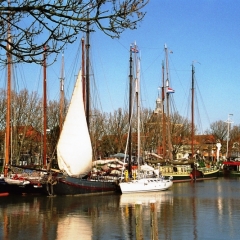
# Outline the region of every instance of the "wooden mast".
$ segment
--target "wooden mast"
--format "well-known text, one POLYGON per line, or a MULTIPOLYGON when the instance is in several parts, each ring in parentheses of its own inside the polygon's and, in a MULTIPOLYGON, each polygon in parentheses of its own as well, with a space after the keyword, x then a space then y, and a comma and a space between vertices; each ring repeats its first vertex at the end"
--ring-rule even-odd
POLYGON ((165 96, 165 92, 164 75, 164 62, 162 62, 162 142, 163 154, 163 158, 167 157, 166 156, 166 128, 165 113, 164 106, 165 96))
POLYGON ((90 60, 89 59, 90 39, 89 41, 90 29, 90 23, 88 20, 87 25, 86 43, 86 119, 88 128, 89 130, 90 122, 90 86, 89 65, 90 60))
POLYGON ((84 107, 86 111, 86 87, 85 72, 85 42, 84 38, 81 39, 82 47, 82 85, 83 99, 84 107))
POLYGON ((63 125, 63 121, 64 107, 64 53, 62 56, 62 65, 61 70, 60 87, 60 108, 59 123, 59 127, 60 133, 61 133, 63 125))
POLYGON ((6 120, 5 147, 5 159, 4 172, 4 176, 6 177, 8 173, 8 168, 10 160, 10 130, 11 112, 11 63, 12 65, 11 59, 11 55, 10 53, 11 47, 9 43, 11 42, 11 36, 10 23, 8 23, 8 34, 7 53, 7 74, 7 103, 6 116, 6 120))
POLYGON ((43 60, 43 166, 45 169, 47 162, 47 96, 46 91, 47 87, 46 76, 46 47, 44 47, 43 60))
POLYGON ((192 129, 191 133, 192 137, 191 135, 191 149, 192 157, 193 159, 194 151, 194 66, 192 63, 192 90, 191 88, 192 93, 192 97, 191 112, 191 119, 192 117, 191 126, 191 131, 192 129))
POLYGON ((141 133, 140 128, 140 61, 139 57, 136 56, 137 50, 137 45, 135 44, 134 50, 135 48, 136 70, 135 90, 136 92, 137 110, 137 158, 138 168, 140 167, 140 163, 141 147, 141 141, 140 137, 141 133))
MULTIPOLYGON (((169 98, 170 96, 168 92, 167 93, 166 95, 167 99, 167 124, 168 128, 167 129, 168 133, 167 131, 168 147, 168 156, 169 160, 172 160, 172 152, 171 135, 170 137, 171 129, 170 112, 170 107, 169 98)), ((166 72, 167 76, 166 83, 166 88, 170 87, 169 86, 169 82, 168 65, 168 51, 167 46, 165 43, 165 47, 166 63, 166 72)))
POLYGON ((133 77, 132 70, 132 61, 133 63, 132 56, 132 46, 130 46, 130 65, 129 82, 129 133, 128 150, 128 156, 129 154, 128 161, 128 171, 130 175, 132 168, 131 170, 132 149, 132 130, 131 126, 132 112, 132 81, 133 77))

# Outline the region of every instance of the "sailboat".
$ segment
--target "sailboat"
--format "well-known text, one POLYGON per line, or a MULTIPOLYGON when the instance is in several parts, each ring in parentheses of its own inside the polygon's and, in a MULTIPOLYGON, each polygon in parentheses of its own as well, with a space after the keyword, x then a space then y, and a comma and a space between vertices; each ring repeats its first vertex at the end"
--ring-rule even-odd
POLYGON ((58 165, 61 172, 51 173, 49 176, 54 183, 52 186, 52 195, 71 195, 110 192, 116 191, 117 187, 115 179, 108 178, 108 176, 97 175, 93 173, 93 160, 92 151, 93 153, 89 130, 89 56, 89 37, 87 34, 87 40, 86 47, 87 45, 86 68, 86 88, 83 92, 83 82, 85 82, 84 76, 82 73, 85 69, 79 71, 66 117, 62 127, 59 140, 57 146, 57 155, 58 165), (85 90, 86 92, 86 99, 87 103, 85 103, 85 90))
MULTIPOLYGON (((4 193, 6 190, 6 193, 9 193, 10 189, 10 186, 6 183, 5 178, 7 177, 9 164, 10 161, 9 156, 10 151, 9 147, 10 141, 10 118, 11 112, 10 108, 11 104, 11 66, 10 61, 11 63, 11 57, 10 53, 7 53, 7 70, 8 74, 7 81, 7 104, 6 119, 6 123, 5 142, 5 156, 3 170, 3 174, 1 174, 0 181, 0 192, 4 193)), ((7 36, 9 41, 11 41, 10 27, 8 25, 8 31, 7 36)), ((8 43, 7 45, 7 49, 10 49, 10 45, 8 43)))
MULTIPOLYGON (((12 61, 10 53, 7 53, 7 70, 8 74, 7 81, 7 92, 6 121, 5 144, 5 153, 4 166, 3 170, 4 172, 0 177, 0 193, 13 194, 37 193, 42 192, 42 190, 40 189, 42 177, 40 173, 39 174, 35 172, 28 171, 28 173, 24 173, 22 169, 16 168, 11 166, 11 159, 12 155, 11 146, 11 129, 12 131, 11 122, 11 73, 12 61)), ((10 28, 8 31, 8 38, 11 39, 10 28)), ((7 48, 11 47, 8 44, 7 48)))
MULTIPOLYGON (((11 160, 10 162, 12 151, 10 151, 11 147, 11 140, 10 136, 11 130, 11 65, 12 67, 11 60, 11 56, 8 52, 8 65, 7 72, 8 70, 7 87, 7 103, 6 126, 6 130, 5 137, 6 135, 5 146, 5 153, 4 174, 0 178, 0 192, 6 192, 9 194, 37 194, 41 193, 42 194, 46 194, 45 189, 41 186, 46 183, 46 172, 41 171, 37 171, 34 169, 25 168, 24 166, 14 166, 16 167, 11 166, 11 160)), ((11 37, 9 31, 9 38, 11 37)))
POLYGON ((104 177, 91 178, 89 175, 92 170, 92 147, 86 119, 82 95, 82 74, 80 70, 78 75, 67 114, 63 126, 57 146, 57 153, 59 169, 64 172, 63 174, 59 173, 55 176, 57 183, 53 187, 53 194, 58 195, 71 195, 93 193, 99 193, 112 191, 116 191, 116 185, 114 181, 105 180, 104 177))
POLYGON ((145 165, 139 166, 140 150, 140 109, 139 92, 140 88, 139 79, 139 71, 140 59, 136 55, 138 51, 136 44, 130 47, 130 86, 129 91, 130 95, 129 100, 129 127, 128 142, 130 147, 131 145, 131 133, 132 111, 132 96, 131 92, 132 88, 132 62, 133 62, 132 58, 132 54, 134 51, 136 61, 137 69, 136 88, 137 110, 137 118, 138 140, 138 168, 136 172, 134 172, 134 178, 129 178, 129 174, 132 175, 131 160, 131 147, 129 153, 129 167, 128 169, 129 173, 125 174, 125 179, 122 178, 122 180, 119 184, 120 189, 123 194, 129 193, 148 192, 153 192, 166 190, 172 187, 173 181, 172 183, 171 178, 165 179, 164 177, 160 176, 159 171, 155 171, 151 166, 145 165))
POLYGON ((175 182, 183 182, 195 180, 198 181, 204 180, 213 179, 217 178, 219 174, 219 168, 216 166, 210 168, 208 167, 198 167, 198 163, 194 158, 193 160, 194 152, 194 99, 194 64, 192 64, 192 84, 191 89, 192 93, 191 114, 191 152, 192 158, 191 160, 192 164, 189 164, 190 160, 186 160, 187 163, 182 163, 177 160, 178 161, 173 161, 173 165, 160 166, 160 171, 164 177, 172 177, 174 183, 175 182))

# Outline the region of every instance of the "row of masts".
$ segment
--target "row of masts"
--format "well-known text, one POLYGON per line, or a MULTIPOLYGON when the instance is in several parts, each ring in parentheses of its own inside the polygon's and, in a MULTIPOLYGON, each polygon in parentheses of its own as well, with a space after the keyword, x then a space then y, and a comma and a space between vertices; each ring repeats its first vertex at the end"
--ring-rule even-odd
MULTIPOLYGON (((8 50, 7 55, 7 96, 6 117, 6 122, 5 141, 5 145, 4 174, 5 178, 7 176, 11 157, 11 104, 11 85, 12 77, 11 79, 12 73, 12 61, 10 52, 8 50)), ((46 168, 47 162, 47 93, 46 95, 47 89, 47 82, 46 61, 46 48, 44 48, 43 59, 43 151, 42 155, 43 159, 43 167, 46 168)), ((7 47, 10 51, 10 46, 8 43, 7 47)), ((10 29, 9 32, 9 38, 11 37, 10 33, 10 29)))
MULTIPOLYGON (((162 64, 162 120, 163 124, 162 133, 162 137, 163 157, 167 157, 172 161, 172 154, 171 135, 170 137, 171 129, 170 115, 169 98, 169 93, 167 93, 165 89, 169 86, 168 59, 168 50, 165 44, 166 64, 166 73, 167 77, 165 82, 164 77, 164 64, 162 64), (167 122, 165 115, 165 95, 167 100, 167 122), (166 146, 166 141, 167 139, 168 147, 166 146), (166 152, 166 147, 168 150, 166 152)), ((84 101, 85 105, 86 115, 86 120, 89 127, 89 119, 90 103, 89 98, 90 94, 89 75, 89 64, 85 65, 85 53, 84 49, 86 48, 86 62, 89 63, 89 30, 87 33, 87 42, 85 46, 84 39, 82 39, 82 72, 83 94, 84 101), (85 73, 85 68, 86 70, 86 76, 85 73)), ((11 55, 8 51, 7 55, 8 67, 7 96, 6 130, 5 163, 4 174, 7 174, 7 171, 10 160, 10 126, 11 98, 11 55)), ((46 48, 43 57, 43 124, 43 166, 45 167, 47 163, 47 100, 46 91, 47 87, 46 64, 46 48)), ((60 133, 63 125, 64 99, 64 60, 62 56, 62 66, 60 86, 60 117, 59 121, 60 133)), ((132 67, 133 59, 132 52, 132 47, 130 47, 130 63, 129 86, 129 123, 131 122, 132 112, 132 101, 133 65, 132 67)), ((192 64, 192 154, 193 154, 194 124, 194 68, 192 64)), ((129 144, 128 148, 129 156, 129 171, 131 168, 132 148, 131 129, 131 125, 130 123, 129 134, 129 144)), ((137 83, 137 88, 136 92, 137 96, 137 109, 138 121, 140 121, 139 81, 137 83)), ((138 159, 140 155, 140 122, 138 122, 138 159)), ((137 64, 136 71, 137 79, 139 79, 139 69, 137 64)), ((136 44, 133 48, 137 49, 136 44)))
MULTIPOLYGON (((168 53, 168 49, 165 43, 164 49, 165 47, 165 53, 166 69, 164 69, 164 62, 162 62, 162 122, 162 155, 164 159, 173 160, 173 151, 171 135, 171 125, 170 98, 170 93, 165 89, 168 89, 170 85, 169 72, 168 53), (165 97, 166 99, 166 107, 165 104, 165 97), (165 77, 165 71, 166 73, 166 80, 165 77)), ((129 171, 131 171, 132 146, 132 131, 131 126, 132 114, 133 105, 132 107, 133 99, 132 95, 133 91, 132 87, 133 85, 133 58, 132 53, 133 53, 132 49, 137 50, 137 46, 130 46, 129 83, 129 133, 128 144, 129 166, 129 171)), ((194 154, 194 95, 194 66, 192 63, 192 85, 191 92, 192 90, 191 123, 191 149, 192 157, 194 154)), ((138 86, 136 91, 137 111, 137 115, 138 127, 137 132, 138 140, 137 147, 138 145, 137 154, 138 159, 140 155, 140 115, 139 86, 138 86)), ((139 80, 139 69, 138 65, 136 67, 136 74, 137 84, 140 85, 139 80)), ((135 52, 135 60, 137 59, 135 52)), ((135 61, 137 65, 137 61, 135 61)))
MULTIPOLYGON (((164 61, 162 64, 162 127, 162 140, 163 158, 167 157, 169 160, 173 160, 173 156, 172 152, 173 150, 171 136, 171 121, 170 114, 171 116, 170 109, 170 95, 166 90, 169 86, 170 82, 169 77, 169 72, 168 53, 168 49, 165 43, 166 68, 166 80, 165 82, 164 69, 164 61), (166 95, 166 99, 167 107, 166 105, 167 115, 167 120, 166 122, 165 111, 165 107, 164 103, 165 101, 165 97, 166 95), (167 139, 167 143, 166 145, 166 141, 167 139), (168 149, 168 151, 165 150, 168 149), (167 138, 166 136, 167 133, 167 138)), ((192 64, 192 72, 191 93, 191 97, 192 95, 191 102, 191 150, 192 158, 194 155, 194 96, 194 64, 192 64)))
MULTIPOLYGON (((7 92, 6 121, 5 144, 5 151, 4 172, 4 176, 7 176, 11 157, 11 75, 12 61, 10 51, 10 47, 9 43, 7 45, 8 52, 7 50, 7 92)), ((89 50, 90 46, 89 41, 89 26, 88 24, 87 38, 87 42, 85 47, 84 44, 84 39, 82 39, 82 70, 83 98, 85 106, 86 116, 87 125, 89 126, 90 99, 89 68, 89 50), (85 55, 84 46, 86 49, 87 54, 86 59, 86 76, 85 73, 85 55)), ((47 168, 47 49, 45 46, 43 54, 43 137, 42 160, 42 164, 43 168, 47 168)), ((61 77, 60 80, 60 104, 59 127, 61 133, 63 125, 64 120, 63 115, 64 117, 64 97, 65 99, 64 92, 64 56, 62 55, 61 77)), ((9 26, 8 37, 8 41, 11 42, 11 37, 10 28, 9 26)))

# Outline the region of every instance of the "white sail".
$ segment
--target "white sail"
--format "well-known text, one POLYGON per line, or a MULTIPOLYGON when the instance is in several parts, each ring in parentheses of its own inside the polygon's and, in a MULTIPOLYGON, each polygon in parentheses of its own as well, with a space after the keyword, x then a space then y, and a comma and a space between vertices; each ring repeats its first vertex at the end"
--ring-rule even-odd
POLYGON ((57 147, 58 164, 60 169, 66 171, 69 176, 76 177, 81 177, 89 173, 91 169, 92 165, 92 147, 87 124, 86 119, 83 101, 82 89, 81 72, 80 70, 77 79, 68 111, 63 127, 57 147))

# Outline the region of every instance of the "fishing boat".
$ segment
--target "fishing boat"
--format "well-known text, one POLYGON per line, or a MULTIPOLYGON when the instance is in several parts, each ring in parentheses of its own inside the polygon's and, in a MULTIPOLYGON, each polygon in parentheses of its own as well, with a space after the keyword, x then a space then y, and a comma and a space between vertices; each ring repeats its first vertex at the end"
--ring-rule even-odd
POLYGON ((132 111, 132 83, 133 85, 132 78, 133 74, 132 69, 132 65, 133 59, 132 54, 135 53, 136 65, 136 83, 135 81, 136 88, 137 116, 137 121, 138 143, 138 166, 136 170, 132 171, 131 161, 128 162, 129 166, 128 168, 129 174, 126 170, 125 174, 125 178, 122 177, 120 183, 119 181, 119 186, 122 194, 130 193, 149 192, 153 192, 166 190, 170 188, 173 183, 170 178, 166 179, 157 172, 151 166, 145 165, 140 166, 139 162, 140 154, 140 108, 139 93, 140 89, 139 76, 139 70, 140 60, 137 56, 138 50, 136 44, 130 47, 130 77, 129 81, 130 85, 129 90, 129 130, 128 139, 129 159, 131 159, 131 137, 132 111), (130 178, 129 176, 130 173, 130 178))

